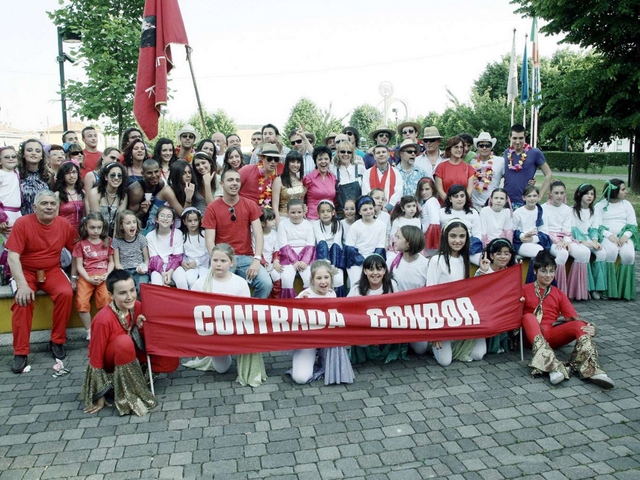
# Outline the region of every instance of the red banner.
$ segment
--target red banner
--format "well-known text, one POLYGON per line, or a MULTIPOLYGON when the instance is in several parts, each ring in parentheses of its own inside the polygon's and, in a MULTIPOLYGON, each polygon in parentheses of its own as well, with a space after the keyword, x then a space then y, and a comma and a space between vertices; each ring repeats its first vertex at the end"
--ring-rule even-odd
POLYGON ((166 105, 167 99, 167 75, 172 67, 172 62, 170 44, 172 43, 188 45, 187 36, 177 0, 146 0, 144 9, 134 102, 134 114, 142 130, 149 139, 156 138, 158 131, 158 121, 161 105, 166 105))
POLYGON ((145 336, 148 353, 176 357, 253 353, 303 348, 379 344, 492 337, 496 334, 518 328, 521 324, 522 311, 521 294, 521 265, 503 271, 457 282, 387 295, 347 298, 267 300, 195 292, 145 284, 141 285, 143 311, 146 317, 145 336))

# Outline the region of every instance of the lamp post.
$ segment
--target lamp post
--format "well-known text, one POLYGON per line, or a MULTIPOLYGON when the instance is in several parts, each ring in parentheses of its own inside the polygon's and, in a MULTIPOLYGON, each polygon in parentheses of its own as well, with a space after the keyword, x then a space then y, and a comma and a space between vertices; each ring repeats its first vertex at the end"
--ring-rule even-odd
POLYGON ((58 44, 58 53, 57 60, 59 64, 60 87, 61 87, 60 93, 61 97, 62 120, 63 132, 68 130, 66 99, 65 86, 64 61, 68 61, 73 64, 75 61, 72 57, 65 53, 63 49, 63 43, 80 43, 80 35, 58 26, 57 28, 58 44))

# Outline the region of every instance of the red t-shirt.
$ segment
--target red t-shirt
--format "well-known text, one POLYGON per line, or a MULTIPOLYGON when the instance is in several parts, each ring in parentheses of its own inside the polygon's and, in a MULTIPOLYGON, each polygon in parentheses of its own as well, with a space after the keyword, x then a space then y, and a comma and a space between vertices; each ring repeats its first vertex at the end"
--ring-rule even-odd
POLYGON ((72 255, 75 258, 83 258, 83 265, 88 275, 101 275, 107 272, 109 260, 109 256, 114 254, 109 242, 106 248, 102 241, 98 244, 94 244, 89 241, 89 239, 84 239, 75 244, 72 255))
POLYGON ((83 152, 84 154, 84 165, 81 169, 81 173, 83 180, 87 173, 95 169, 102 156, 102 152, 98 151, 94 152, 90 152, 85 149, 83 152))
MULTIPOLYGON (((284 166, 282 163, 278 163, 276 169, 276 175, 269 179, 265 176, 265 185, 260 185, 259 183, 260 173, 258 164, 251 165, 247 165, 241 168, 239 172, 241 177, 241 187, 239 193, 242 196, 258 204, 261 192, 260 188, 270 188, 276 176, 282 174, 284 166)), ((266 204, 271 205, 271 196, 266 204)))
POLYGON ((456 184, 460 184, 466 189, 469 179, 475 175, 475 170, 471 165, 461 162, 460 164, 454 165, 448 161, 444 161, 437 166, 434 173, 434 177, 438 177, 442 180, 444 192, 447 193, 450 187, 456 184))
POLYGON ((224 202, 223 198, 216 199, 207 206, 203 220, 202 225, 205 229, 213 229, 216 231, 215 236, 215 244, 226 243, 233 248, 236 255, 254 255, 251 238, 251 223, 260 217, 262 213, 257 204, 243 197, 239 197, 239 201, 232 207, 224 202), (229 211, 230 207, 234 209, 236 221, 232 222, 232 213, 229 211))
POLYGON ((69 251, 73 250, 77 233, 65 218, 56 215, 50 225, 44 225, 38 221, 36 214, 29 214, 16 220, 6 245, 7 249, 20 255, 20 262, 24 271, 49 270, 55 268, 60 268, 60 256, 62 248, 66 247, 69 251))

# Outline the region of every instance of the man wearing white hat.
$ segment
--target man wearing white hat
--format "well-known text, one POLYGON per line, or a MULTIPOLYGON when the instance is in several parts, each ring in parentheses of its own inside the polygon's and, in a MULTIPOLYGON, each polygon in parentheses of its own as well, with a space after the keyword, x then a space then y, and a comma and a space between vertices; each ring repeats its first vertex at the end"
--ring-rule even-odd
POLYGON ((398 150, 400 158, 400 163, 397 164, 395 168, 402 180, 402 195, 409 195, 414 196, 416 193, 419 180, 427 175, 422 169, 415 165, 415 160, 420 148, 418 144, 409 139, 403 141, 398 150))
POLYGON ((473 138, 473 143, 478 153, 470 162, 476 173, 472 197, 473 205, 478 211, 484 206, 494 189, 499 187, 503 176, 504 168, 504 158, 494 155, 492 150, 496 143, 496 138, 491 136, 488 132, 481 132, 477 138, 473 138))
POLYGON ((189 163, 191 163, 195 151, 193 147, 200 139, 200 135, 190 123, 181 128, 177 135, 179 145, 176 149, 176 154, 178 158, 186 160, 189 163))
POLYGON ((285 155, 279 153, 277 146, 272 143, 264 143, 258 156, 258 163, 243 166, 240 170, 241 184, 239 195, 254 202, 260 207, 271 207, 272 203, 272 183, 276 176, 282 173, 284 166, 280 161, 285 155))
POLYGON ((434 126, 424 127, 423 140, 423 144, 425 148, 424 153, 416 158, 415 164, 424 171, 425 171, 428 177, 433 178, 433 171, 435 171, 436 166, 444 160, 440 151, 439 146, 443 137, 439 133, 438 129, 434 126))

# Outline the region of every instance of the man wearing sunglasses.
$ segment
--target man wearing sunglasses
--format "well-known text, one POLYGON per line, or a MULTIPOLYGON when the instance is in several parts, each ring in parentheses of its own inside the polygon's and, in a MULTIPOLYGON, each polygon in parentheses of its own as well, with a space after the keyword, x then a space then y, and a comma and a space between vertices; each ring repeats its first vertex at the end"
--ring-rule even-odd
POLYGON ((427 173, 431 178, 433 172, 439 163, 443 162, 442 152, 438 149, 441 143, 442 137, 439 133, 438 129, 434 126, 424 127, 423 138, 423 144, 425 148, 424 153, 416 158, 416 165, 427 173))
MULTIPOLYGON (((417 153, 420 154, 424 151, 424 147, 418 138, 418 136, 422 127, 419 123, 411 121, 407 121, 402 123, 397 126, 397 132, 402 141, 410 140, 420 146, 420 151, 417 153)), ((399 147, 397 145, 395 149, 396 156, 395 156, 397 164, 399 161, 398 151, 399 147)))
MULTIPOLYGON (((369 137, 372 141, 373 145, 382 145, 389 146, 391 139, 395 136, 395 131, 385 126, 380 126, 370 133, 369 137)), ((368 169, 374 166, 376 162, 373 153, 374 147, 371 147, 364 156, 364 162, 367 169, 368 169)), ((396 161, 395 156, 395 151, 390 151, 390 163, 395 164, 396 161)))
POLYGON ((419 150, 419 145, 409 139, 403 141, 399 148, 400 163, 395 167, 402 181, 402 195, 415 195, 418 183, 420 179, 429 176, 425 171, 415 165, 415 160, 419 150))
MULTIPOLYGON (((245 278, 254 288, 253 297, 258 298, 268 298, 273 286, 270 276, 261 264, 263 247, 263 234, 260 218, 263 213, 255 202, 240 196, 241 182, 241 175, 232 168, 223 172, 221 180, 223 196, 215 200, 208 205, 204 215, 202 225, 205 229, 205 239, 207 251, 211 250, 216 244, 225 243, 232 247, 236 256, 235 263, 232 267, 231 271, 245 278), (252 229, 255 241, 255 249, 252 245, 252 229)), ((242 168, 253 167, 256 165, 249 165, 242 168)))
POLYGON ((289 134, 289 141, 292 148, 300 153, 303 157, 303 177, 310 173, 315 169, 315 163, 312 157, 313 147, 306 134, 300 127, 289 134))
POLYGON ((182 127, 182 129, 177 133, 179 146, 176 149, 176 154, 178 158, 183 159, 190 163, 195 153, 194 146, 200 140, 200 136, 193 126, 188 124, 182 127))
POLYGON ((279 160, 285 155, 280 154, 276 145, 271 143, 265 143, 262 147, 261 151, 258 155, 258 164, 244 165, 239 171, 242 181, 242 185, 239 192, 241 196, 255 203, 261 208, 272 205, 272 185, 274 178, 282 173, 284 166, 279 160))

